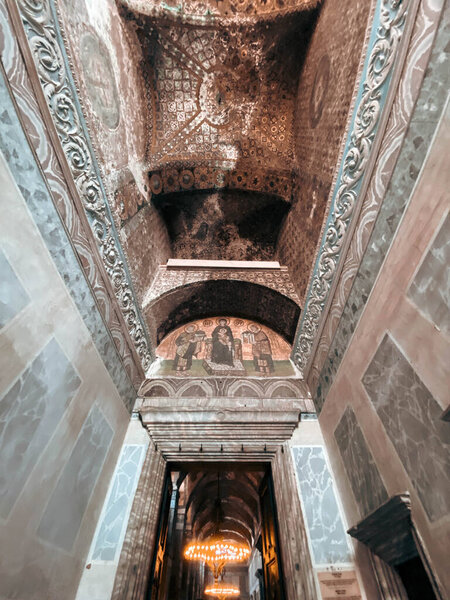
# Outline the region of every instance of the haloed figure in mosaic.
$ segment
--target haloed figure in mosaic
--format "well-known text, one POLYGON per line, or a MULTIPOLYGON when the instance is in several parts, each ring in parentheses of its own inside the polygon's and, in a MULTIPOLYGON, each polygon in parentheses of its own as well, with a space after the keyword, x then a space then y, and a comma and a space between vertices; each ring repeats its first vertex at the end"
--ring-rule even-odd
POLYGON ((184 330, 175 340, 176 348, 176 352, 173 367, 176 372, 188 371, 191 369, 193 357, 198 355, 202 349, 203 341, 205 336, 205 332, 201 330, 197 330, 197 325, 193 324, 189 324, 184 330))
POLYGON ((249 331, 244 332, 243 335, 244 341, 252 344, 252 350, 254 366, 256 371, 264 374, 268 374, 274 372, 274 366, 270 341, 266 333, 261 328, 261 327, 255 324, 249 324, 249 331))
POLYGON ((228 319, 222 318, 218 320, 218 324, 212 333, 212 344, 211 361, 218 364, 233 366, 234 356, 234 339, 232 331, 228 324, 228 319))

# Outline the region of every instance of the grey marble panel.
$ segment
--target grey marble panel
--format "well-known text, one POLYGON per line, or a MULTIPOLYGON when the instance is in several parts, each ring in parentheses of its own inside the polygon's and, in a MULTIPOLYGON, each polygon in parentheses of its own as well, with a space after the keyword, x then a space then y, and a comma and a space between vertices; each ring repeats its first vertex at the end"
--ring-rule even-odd
POLYGON ((13 105, 2 73, 0 73, 0 147, 13 176, 16 181, 32 217, 37 226, 57 268, 69 291, 101 357, 125 404, 130 410, 136 398, 136 394, 109 333, 98 310, 90 288, 78 261, 49 193, 23 131, 13 105))
POLYGON ((70 551, 77 536, 86 509, 101 471, 113 437, 113 431, 98 407, 94 405, 84 423, 78 437, 74 447, 52 494, 37 531, 39 537, 66 551, 70 551))
POLYGON ((356 501, 360 509, 361 516, 365 516, 377 508, 389 498, 377 467, 352 408, 347 407, 335 431, 334 436, 340 451, 345 469, 356 501))
POLYGON ((450 335, 450 214, 448 214, 421 265, 408 291, 408 296, 423 313, 441 330, 450 335))
POLYGON ((4 253, 0 248, 0 328, 5 325, 29 303, 29 297, 15 273, 4 253))
POLYGON ((337 502, 332 478, 328 468, 323 448, 319 446, 297 446, 292 448, 295 467, 297 472, 301 496, 305 513, 315 564, 331 564, 352 562, 346 535, 337 502))
POLYGON ((431 56, 408 130, 406 134, 392 178, 381 207, 369 242, 356 276, 328 354, 320 375, 314 399, 316 410, 320 412, 358 322, 360 318, 413 190, 446 103, 449 85, 450 61, 450 47, 448 43, 450 24, 449 15, 450 9, 447 8, 439 26, 431 56))
POLYGON ((75 371, 56 341, 52 339, 2 398, 0 403, 0 514, 4 519, 8 516, 29 475, 61 419, 67 406, 74 396, 81 382, 75 371))
POLYGON ((450 512, 450 424, 440 419, 442 410, 401 352, 387 334, 381 343, 364 376, 362 382, 418 494, 430 520, 435 520, 450 512))
POLYGON ((122 450, 105 510, 102 516, 92 555, 90 560, 114 561, 118 550, 121 544, 125 530, 126 519, 132 503, 138 480, 144 454, 146 447, 142 445, 125 445, 122 450))

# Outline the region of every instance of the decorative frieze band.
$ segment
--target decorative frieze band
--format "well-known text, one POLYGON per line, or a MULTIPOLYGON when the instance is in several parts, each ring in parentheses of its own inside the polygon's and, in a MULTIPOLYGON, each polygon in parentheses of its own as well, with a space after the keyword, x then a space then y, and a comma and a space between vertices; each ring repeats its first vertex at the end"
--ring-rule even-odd
POLYGON ((125 258, 118 239, 95 156, 91 145, 71 73, 57 19, 53 0, 38 0, 34 2, 27 0, 18 0, 17 4, 22 22, 35 63, 42 90, 77 190, 80 197, 98 249, 129 333, 144 370, 148 368, 152 360, 151 352, 147 334, 135 300, 125 258))
POLYGON ((397 59, 405 27, 407 12, 412 0, 379 0, 376 7, 365 63, 341 163, 333 193, 330 210, 325 226, 321 244, 306 298, 304 310, 294 345, 293 358, 298 368, 304 373, 312 357, 313 349, 324 316, 324 310, 337 275, 341 257, 348 241, 349 226, 359 204, 363 182, 377 150, 374 143, 381 119, 392 76, 393 69, 397 59))
POLYGON ((277 269, 263 269, 259 268, 251 269, 240 269, 236 268, 230 269, 185 267, 177 269, 171 268, 161 265, 158 270, 154 280, 143 301, 144 308, 166 293, 183 286, 202 281, 231 280, 245 281, 268 287, 281 293, 300 305, 300 301, 290 277, 287 267, 281 267, 277 269))

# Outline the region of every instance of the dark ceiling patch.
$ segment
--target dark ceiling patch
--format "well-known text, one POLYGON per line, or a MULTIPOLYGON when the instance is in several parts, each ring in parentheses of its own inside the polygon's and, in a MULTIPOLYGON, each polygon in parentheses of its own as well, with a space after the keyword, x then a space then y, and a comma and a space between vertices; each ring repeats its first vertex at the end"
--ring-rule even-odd
POLYGON ((260 285, 243 281, 225 280, 213 280, 194 283, 175 290, 160 297, 145 309, 145 314, 148 323, 152 323, 152 335, 157 346, 166 335, 179 326, 196 319, 221 315, 245 318, 257 321, 267 326, 284 337, 289 343, 293 341, 300 313, 300 307, 290 299, 274 290, 260 285))
POLYGON ((273 195, 250 192, 221 190, 216 192, 199 192, 165 195, 158 197, 155 202, 167 226, 172 245, 173 256, 177 258, 194 259, 238 260, 269 260, 274 257, 277 240, 284 219, 289 209, 289 204, 273 195))

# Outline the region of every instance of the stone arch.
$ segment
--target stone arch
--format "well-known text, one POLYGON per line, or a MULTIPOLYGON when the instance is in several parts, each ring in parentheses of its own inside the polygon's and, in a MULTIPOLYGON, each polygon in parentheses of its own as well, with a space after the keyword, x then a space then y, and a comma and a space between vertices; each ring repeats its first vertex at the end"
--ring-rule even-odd
POLYGON ((288 343, 292 344, 300 314, 300 308, 293 300, 273 289, 252 282, 223 279, 195 282, 175 289, 160 296, 153 302, 146 306, 144 310, 147 322, 153 326, 151 333, 156 347, 166 335, 176 328, 193 320, 212 317, 219 315, 239 317, 254 320, 268 327, 283 337, 288 343))

